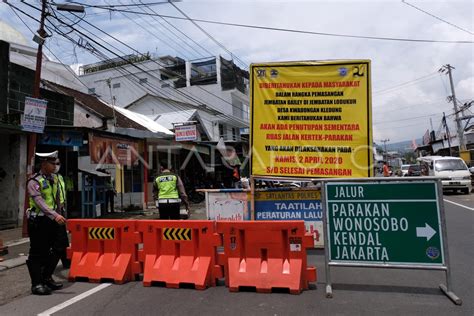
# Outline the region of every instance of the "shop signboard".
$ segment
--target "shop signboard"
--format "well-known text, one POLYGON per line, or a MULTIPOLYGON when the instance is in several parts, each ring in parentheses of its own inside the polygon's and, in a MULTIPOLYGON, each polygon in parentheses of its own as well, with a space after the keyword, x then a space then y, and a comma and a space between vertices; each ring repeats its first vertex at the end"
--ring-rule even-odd
POLYGON ((25 131, 37 133, 43 133, 44 128, 46 120, 47 102, 46 100, 37 99, 35 98, 25 97, 25 102, 24 113, 21 118, 21 125, 23 130, 25 131))
POLYGON ((72 147, 76 146, 78 147, 83 145, 83 135, 81 132, 73 131, 46 131, 40 136, 39 143, 42 145, 61 146, 72 147))
POLYGON ((134 165, 138 160, 138 143, 134 141, 117 138, 98 136, 91 134, 89 136, 89 150, 92 164, 102 164, 129 165, 134 165))
POLYGON ((175 126, 175 140, 178 141, 194 141, 198 140, 198 135, 197 126, 195 125, 185 125, 183 126, 175 126))

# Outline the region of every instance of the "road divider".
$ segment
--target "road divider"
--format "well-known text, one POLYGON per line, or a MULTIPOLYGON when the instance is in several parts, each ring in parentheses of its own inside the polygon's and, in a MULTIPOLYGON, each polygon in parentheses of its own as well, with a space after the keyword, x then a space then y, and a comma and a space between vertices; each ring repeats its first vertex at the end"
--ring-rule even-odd
POLYGON ((214 270, 216 262, 216 248, 220 243, 220 238, 214 231, 214 221, 178 221, 146 220, 137 222, 137 230, 143 237, 143 249, 139 251, 139 260, 144 264, 143 279, 144 286, 150 286, 154 283, 161 283, 170 288, 177 288, 185 284, 191 284, 196 289, 202 290, 216 285, 216 278, 222 277, 221 273, 216 274, 214 270))
POLYGON ((119 284, 138 278, 139 274, 143 274, 143 285, 147 287, 160 284, 170 288, 189 287, 190 284, 196 289, 202 290, 217 284, 217 280, 224 279, 230 291, 238 291, 243 287, 252 287, 258 292, 270 292, 275 289, 286 289, 294 295, 309 288, 309 282, 316 282, 316 268, 307 266, 307 248, 312 248, 314 243, 311 234, 305 232, 304 221, 238 221, 234 222, 220 221, 200 221, 138 220, 70 220, 67 227, 71 233, 71 246, 67 252, 72 259, 69 277, 71 281, 86 279, 91 282, 110 281, 119 284))
POLYGON ((136 220, 77 220, 68 220, 67 227, 71 234, 71 245, 68 250, 68 254, 71 259, 71 267, 69 273, 69 280, 86 279, 91 282, 100 282, 106 280, 110 280, 117 284, 121 284, 134 279, 142 272, 140 264, 138 260, 138 245, 141 241, 140 236, 136 230, 136 220))
POLYGON ((309 288, 309 282, 316 282, 316 268, 307 266, 306 248, 313 248, 313 240, 312 235, 305 232, 305 226, 303 221, 288 221, 282 222, 264 221, 252 222, 247 221, 243 222, 217 222, 217 233, 223 235, 224 245, 224 253, 220 254, 220 261, 224 266, 226 284, 232 293, 238 291, 242 288, 254 287, 258 293, 270 293, 274 289, 287 289, 292 294, 298 294, 309 288))

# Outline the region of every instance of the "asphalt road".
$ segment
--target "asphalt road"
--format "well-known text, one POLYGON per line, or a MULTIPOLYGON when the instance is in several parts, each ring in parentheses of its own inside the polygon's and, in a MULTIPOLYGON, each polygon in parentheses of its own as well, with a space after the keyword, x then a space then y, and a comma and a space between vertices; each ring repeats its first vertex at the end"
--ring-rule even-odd
MULTIPOLYGON (((262 294, 251 292, 230 293, 226 287, 220 286, 201 291, 190 289, 170 289, 159 287, 144 288, 140 282, 134 282, 122 285, 82 283, 65 283, 65 288, 50 296, 42 297, 29 295, 29 280, 24 266, 6 271, 0 273, 0 291, 12 293, 7 303, 0 307, 0 315, 31 315, 36 314, 73 315, 128 315, 132 314, 147 315, 157 314, 164 315, 223 315, 331 315, 335 314, 348 315, 372 314, 397 315, 474 315, 474 194, 466 195, 456 195, 446 194, 445 203, 448 237, 452 276, 452 289, 463 301, 463 306, 456 306, 439 290, 438 285, 445 282, 444 273, 437 271, 388 270, 355 268, 334 268, 332 271, 334 298, 330 299, 325 298, 324 255, 322 251, 311 251, 308 257, 310 265, 316 265, 318 272, 318 282, 313 288, 298 295, 282 293, 262 294), (81 299, 81 295, 90 290, 97 292, 81 299), (19 287, 21 293, 13 294, 14 287, 19 287)), ((67 270, 57 269, 57 279, 65 278, 67 270)))

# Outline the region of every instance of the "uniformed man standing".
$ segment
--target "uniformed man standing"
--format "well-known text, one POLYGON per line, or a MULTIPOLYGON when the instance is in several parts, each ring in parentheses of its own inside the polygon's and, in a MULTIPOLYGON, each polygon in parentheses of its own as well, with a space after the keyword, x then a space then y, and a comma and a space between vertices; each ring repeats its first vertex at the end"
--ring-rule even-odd
POLYGON ((185 191, 184 186, 179 176, 176 175, 171 172, 168 167, 162 164, 163 169, 153 184, 153 195, 159 209, 160 219, 171 219, 175 220, 180 219, 180 208, 181 200, 185 205, 186 208, 189 212, 189 207, 188 198, 185 191))
MULTIPOLYGON (((53 243, 52 254, 58 262, 60 258, 64 269, 65 268, 70 268, 70 261, 67 257, 67 247, 69 246, 69 242, 67 234, 66 226, 61 224, 55 223, 56 233, 56 237, 53 243)), ((67 217, 67 196, 66 183, 64 179, 60 173, 59 173, 61 165, 59 159, 56 159, 55 164, 55 169, 54 174, 56 174, 58 178, 57 192, 54 192, 55 195, 59 193, 59 201, 60 203, 58 209, 59 213, 64 217, 67 217)), ((55 271, 53 270, 51 274, 55 271)))
POLYGON ((40 171, 27 181, 27 189, 29 196, 29 208, 27 212, 28 220, 28 231, 30 238, 30 249, 27 264, 32 284, 31 290, 34 295, 50 295, 52 290, 56 290, 61 288, 63 284, 53 281, 52 274, 57 264, 57 255, 53 255, 53 244, 56 237, 56 225, 65 225, 66 219, 58 213, 60 204, 60 197, 58 187, 58 177, 54 174, 58 152, 57 151, 50 153, 36 153, 41 162, 41 167, 40 171))

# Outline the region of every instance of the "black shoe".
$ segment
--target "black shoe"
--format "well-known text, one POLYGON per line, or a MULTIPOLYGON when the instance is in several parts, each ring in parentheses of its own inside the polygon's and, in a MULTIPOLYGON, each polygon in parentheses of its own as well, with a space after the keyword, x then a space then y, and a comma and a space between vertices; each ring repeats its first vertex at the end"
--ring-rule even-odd
POLYGON ((31 290, 32 294, 37 295, 50 295, 51 293, 51 289, 46 286, 42 284, 37 284, 39 285, 32 286, 31 290))
POLYGON ((51 278, 44 280, 44 285, 48 287, 49 288, 54 291, 55 290, 61 289, 63 286, 63 284, 58 282, 56 282, 51 278))

